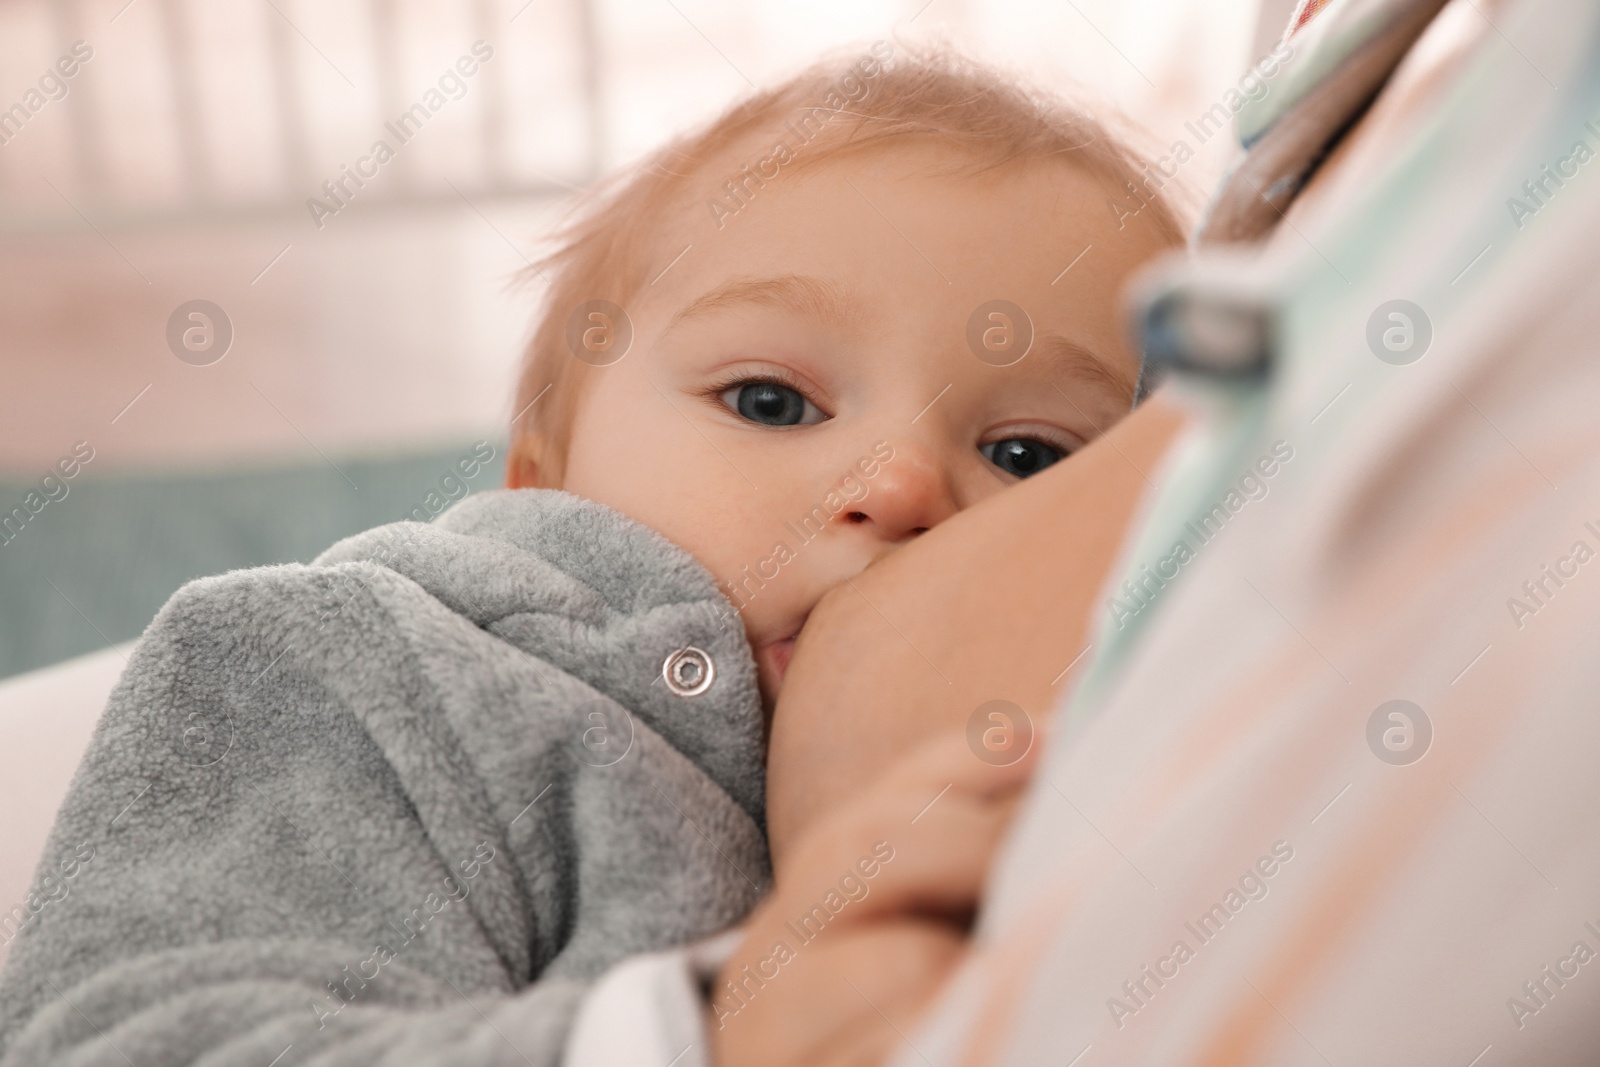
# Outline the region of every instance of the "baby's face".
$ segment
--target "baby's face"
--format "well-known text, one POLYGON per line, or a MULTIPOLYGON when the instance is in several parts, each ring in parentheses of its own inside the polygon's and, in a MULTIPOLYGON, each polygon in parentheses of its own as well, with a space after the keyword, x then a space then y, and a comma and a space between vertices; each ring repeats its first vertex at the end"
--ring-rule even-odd
POLYGON ((1128 272, 1161 248, 1145 228, 1118 229, 1103 185, 1074 167, 1057 163, 1021 164, 974 178, 942 175, 956 160, 951 149, 925 144, 875 149, 776 177, 718 227, 707 204, 738 168, 706 174, 700 201, 665 220, 649 282, 626 309, 634 337, 625 357, 592 373, 576 409, 562 487, 649 525, 697 557, 719 579, 752 643, 769 714, 800 629, 822 594, 946 518, 1072 453, 1130 411, 1138 364, 1124 342, 1118 294, 1128 272), (1031 324, 1032 343, 1018 360, 1029 325, 995 300, 1022 308, 1031 324))

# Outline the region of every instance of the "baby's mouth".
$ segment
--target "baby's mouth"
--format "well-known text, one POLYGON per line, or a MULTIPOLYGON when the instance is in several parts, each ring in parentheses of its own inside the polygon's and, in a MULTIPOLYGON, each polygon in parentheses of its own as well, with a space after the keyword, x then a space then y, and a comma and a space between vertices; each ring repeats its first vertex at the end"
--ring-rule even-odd
POLYGON ((791 659, 798 634, 773 642, 763 647, 760 654, 763 663, 773 681, 774 687, 781 685, 791 659))
POLYGON ((775 694, 783 680, 790 662, 797 639, 809 616, 809 610, 806 617, 801 619, 790 635, 762 646, 757 654, 758 664, 765 669, 767 675, 771 680, 772 689, 775 694))

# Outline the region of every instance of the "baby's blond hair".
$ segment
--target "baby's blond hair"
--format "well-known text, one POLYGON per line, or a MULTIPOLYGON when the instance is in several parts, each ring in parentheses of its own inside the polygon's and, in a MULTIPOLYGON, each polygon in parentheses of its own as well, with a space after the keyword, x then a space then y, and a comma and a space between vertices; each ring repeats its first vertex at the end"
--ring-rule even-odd
POLYGON ((581 379, 591 368, 568 348, 569 316, 580 306, 599 299, 625 307, 661 267, 652 222, 671 206, 683 207, 688 184, 719 156, 731 157, 737 170, 704 206, 719 227, 727 225, 768 180, 841 155, 911 137, 937 137, 971 160, 961 173, 978 173, 1021 161, 1059 159, 1079 166, 1108 182, 1108 211, 1120 219, 1135 203, 1158 238, 1181 245, 1186 230, 1179 208, 1149 193, 1149 162, 1133 147, 1134 131, 1120 116, 1103 121, 1062 100, 1029 87, 943 47, 900 52, 881 40, 864 51, 825 58, 777 86, 753 94, 701 128, 676 137, 636 164, 613 174, 583 195, 567 222, 551 237, 554 248, 528 271, 549 283, 522 362, 511 428, 513 463, 525 445, 537 442, 539 485, 560 485, 581 379))

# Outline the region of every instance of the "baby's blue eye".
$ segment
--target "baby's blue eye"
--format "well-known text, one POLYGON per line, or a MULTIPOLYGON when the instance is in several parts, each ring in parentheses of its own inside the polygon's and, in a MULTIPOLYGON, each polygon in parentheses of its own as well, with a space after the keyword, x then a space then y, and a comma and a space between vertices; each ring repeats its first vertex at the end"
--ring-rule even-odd
POLYGON ((750 421, 766 425, 779 426, 808 425, 824 421, 824 414, 795 389, 777 382, 763 381, 753 381, 729 387, 721 393, 722 401, 750 421))
POLYGON ((985 457, 1006 472, 1024 478, 1039 472, 1063 458, 1064 453, 1052 445, 1031 438, 1011 438, 981 446, 980 451, 985 457))

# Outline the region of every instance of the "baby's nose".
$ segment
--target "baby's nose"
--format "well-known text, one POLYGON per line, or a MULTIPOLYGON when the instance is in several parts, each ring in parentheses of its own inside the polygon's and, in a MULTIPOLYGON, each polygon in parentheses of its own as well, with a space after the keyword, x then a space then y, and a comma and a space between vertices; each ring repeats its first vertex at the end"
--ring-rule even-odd
POLYGON ((855 525, 869 525, 878 538, 890 543, 896 543, 926 531, 957 512, 949 472, 930 449, 915 441, 892 443, 892 455, 881 462, 878 474, 867 482, 867 494, 839 518, 855 525))

